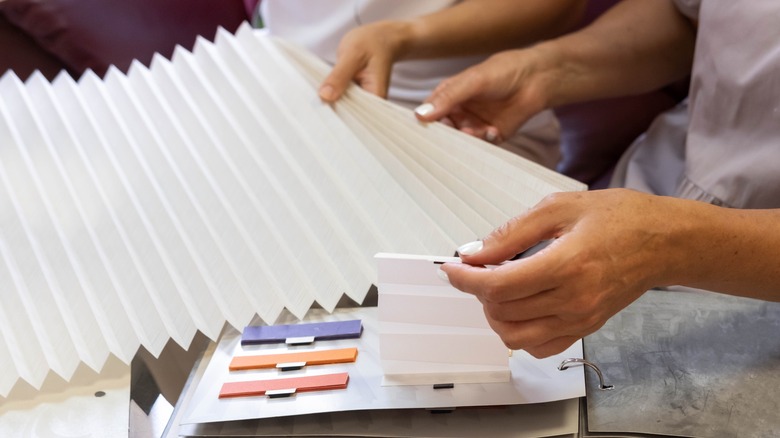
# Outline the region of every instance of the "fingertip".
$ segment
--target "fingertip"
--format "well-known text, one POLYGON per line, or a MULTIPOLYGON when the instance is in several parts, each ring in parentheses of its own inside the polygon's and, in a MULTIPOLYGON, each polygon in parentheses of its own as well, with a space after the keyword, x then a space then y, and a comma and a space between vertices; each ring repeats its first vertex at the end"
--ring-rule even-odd
POLYGON ((454 287, 459 290, 463 291, 462 286, 460 283, 460 278, 461 274, 458 272, 469 266, 462 263, 445 263, 440 265, 437 271, 437 274, 441 280, 445 283, 454 287))
POLYGON ((436 108, 433 103, 429 102, 425 102, 414 109, 414 113, 415 113, 417 117, 423 120, 427 120, 428 116, 435 112, 436 108))
POLYGON ((477 240, 475 241, 469 242, 458 247, 457 251, 460 256, 471 256, 476 254, 481 251, 484 247, 484 242, 481 240, 477 240))
POLYGON ((457 127, 455 125, 455 124, 450 117, 445 117, 439 120, 443 125, 453 128, 457 127))
POLYGON ((321 100, 330 103, 334 102, 338 99, 339 95, 331 84, 326 83, 320 87, 318 94, 321 100))
POLYGON ((448 284, 450 284, 449 277, 446 271, 442 267, 441 265, 437 270, 437 276, 444 282, 448 284))
POLYGON ((491 126, 486 129, 484 136, 486 141, 491 143, 496 144, 501 142, 501 136, 499 130, 495 127, 491 126))
POLYGON ((465 134, 466 134, 473 137, 478 137, 478 136, 473 128, 469 127, 462 127, 458 129, 465 134))

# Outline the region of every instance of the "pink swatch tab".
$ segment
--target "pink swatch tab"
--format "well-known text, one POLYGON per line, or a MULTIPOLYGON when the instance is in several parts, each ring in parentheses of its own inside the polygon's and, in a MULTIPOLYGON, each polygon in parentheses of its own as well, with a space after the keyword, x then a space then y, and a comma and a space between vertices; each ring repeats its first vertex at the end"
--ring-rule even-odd
POLYGON ((222 387, 219 394, 219 398, 239 397, 264 395, 268 391, 275 391, 280 390, 293 389, 297 392, 312 391, 332 389, 346 389, 349 378, 348 373, 344 372, 340 373, 311 376, 287 378, 225 383, 222 387))

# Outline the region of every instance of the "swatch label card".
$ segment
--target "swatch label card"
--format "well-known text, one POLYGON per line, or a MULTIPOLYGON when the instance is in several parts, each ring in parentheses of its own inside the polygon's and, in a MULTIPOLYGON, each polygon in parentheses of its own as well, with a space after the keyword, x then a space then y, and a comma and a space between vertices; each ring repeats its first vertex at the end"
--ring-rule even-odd
POLYGON ((358 352, 357 348, 345 348, 341 349, 322 350, 275 354, 252 355, 246 356, 235 356, 230 363, 229 370, 234 371, 256 369, 273 368, 280 364, 291 363, 302 363, 305 365, 319 365, 355 362, 358 352))
POLYGON ((261 380, 238 382, 230 382, 223 384, 219 394, 219 398, 255 396, 265 395, 268 391, 293 390, 299 392, 325 390, 332 389, 346 389, 349 378, 348 372, 312 376, 274 379, 261 380))
POLYGON ((291 338, 299 338, 312 337, 316 340, 331 340, 359 338, 362 332, 362 325, 361 320, 351 320, 347 321, 342 321, 296 324, 264 326, 247 326, 242 333, 241 345, 249 345, 282 343, 291 338))
POLYGON ((378 274, 380 337, 380 358, 384 374, 383 385, 426 385, 442 383, 481 383, 506 382, 511 379, 508 351, 505 345, 487 322, 480 302, 473 296, 457 290, 437 275, 440 263, 460 263, 458 258, 422 256, 384 253, 376 255, 378 274))

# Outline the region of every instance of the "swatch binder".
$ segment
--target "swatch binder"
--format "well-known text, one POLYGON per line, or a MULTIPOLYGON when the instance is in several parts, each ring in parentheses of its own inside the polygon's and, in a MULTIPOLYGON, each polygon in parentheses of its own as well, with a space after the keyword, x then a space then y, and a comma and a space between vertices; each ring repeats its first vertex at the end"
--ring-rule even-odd
POLYGON ((98 371, 111 354, 128 363, 141 345, 156 356, 169 339, 187 347, 197 330, 215 340, 225 322, 242 329, 254 315, 271 324, 285 308, 301 319, 314 302, 331 311, 344 293, 359 303, 376 277, 372 256, 379 251, 418 254, 450 254, 458 244, 475 239, 552 192, 584 189, 579 184, 511 154, 439 124, 422 125, 410 112, 354 88, 334 108, 318 101, 315 86, 329 69, 310 55, 244 26, 235 36, 220 30, 215 43, 200 39, 192 53, 179 49, 170 61, 157 55, 149 68, 135 63, 126 75, 112 68, 103 79, 89 72, 76 82, 63 73, 50 83, 38 74, 23 82, 10 72, 0 79, 0 370, 0 396, 6 396, 20 379, 38 389, 50 371, 68 380, 81 362, 98 371))

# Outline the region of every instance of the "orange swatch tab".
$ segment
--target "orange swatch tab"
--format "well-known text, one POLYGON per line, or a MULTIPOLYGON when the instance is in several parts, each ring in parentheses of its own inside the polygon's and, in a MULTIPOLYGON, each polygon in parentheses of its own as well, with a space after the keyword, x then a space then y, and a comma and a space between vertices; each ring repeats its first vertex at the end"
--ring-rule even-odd
POLYGON ((278 364, 293 363, 305 363, 305 365, 318 365, 355 362, 358 353, 357 348, 346 348, 342 349, 336 349, 261 355, 239 356, 234 357, 229 366, 230 371, 270 368, 276 367, 278 364))
POLYGON ((346 389, 349 378, 348 373, 344 372, 340 373, 311 376, 238 382, 228 382, 223 384, 218 397, 222 398, 263 395, 268 391, 276 391, 280 390, 293 389, 297 392, 312 391, 332 389, 346 389))

